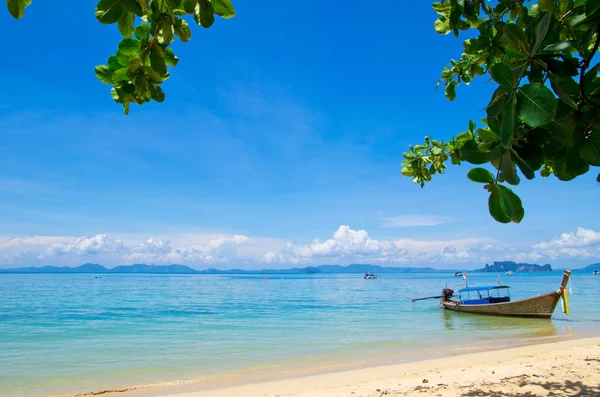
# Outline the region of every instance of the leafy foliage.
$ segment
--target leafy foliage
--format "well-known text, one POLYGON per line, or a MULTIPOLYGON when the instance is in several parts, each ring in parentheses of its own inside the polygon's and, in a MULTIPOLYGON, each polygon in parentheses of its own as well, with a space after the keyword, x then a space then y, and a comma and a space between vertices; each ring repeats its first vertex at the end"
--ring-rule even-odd
POLYGON ((495 175, 484 168, 474 168, 467 173, 470 180, 483 184, 489 195, 488 205, 491 216, 500 223, 521 222, 525 213, 520 198, 505 184, 519 185, 521 176, 531 180, 538 170, 543 178, 552 175, 565 182, 589 172, 591 166, 600 166, 600 122, 597 117, 600 106, 600 63, 591 67, 600 42, 600 0, 496 0, 491 3, 483 0, 442 0, 433 4, 433 9, 441 16, 434 22, 434 29, 441 34, 452 33, 457 38, 461 31, 473 30, 474 37, 463 41, 464 51, 459 60, 452 60, 443 71, 438 86, 444 84, 446 97, 452 101, 456 96, 456 87, 463 83, 468 84, 476 77, 488 74, 498 86, 490 100, 481 126, 470 120, 468 129, 445 143, 425 137, 425 144, 413 146, 404 155, 402 174, 410 177, 422 187, 437 173, 443 174, 448 158, 455 166, 465 162, 477 165, 490 164, 495 170, 495 175))
MULTIPOLYGON (((177 38, 183 42, 191 40, 191 30, 185 17, 193 15, 193 19, 204 28, 209 28, 214 23, 215 14, 223 18, 232 18, 236 13, 229 0, 99 0, 95 10, 96 19, 103 24, 116 24, 123 38, 119 43, 117 52, 108 58, 107 65, 100 65, 95 68, 95 74, 101 82, 112 85, 111 96, 118 103, 123 105, 125 114, 129 113, 130 103, 143 104, 152 101, 163 102, 166 97, 160 85, 170 77, 169 68, 176 66, 179 60, 169 46, 177 38)), ((9 12, 18 20, 24 16, 26 8, 31 4, 31 0, 6 0, 9 12)))

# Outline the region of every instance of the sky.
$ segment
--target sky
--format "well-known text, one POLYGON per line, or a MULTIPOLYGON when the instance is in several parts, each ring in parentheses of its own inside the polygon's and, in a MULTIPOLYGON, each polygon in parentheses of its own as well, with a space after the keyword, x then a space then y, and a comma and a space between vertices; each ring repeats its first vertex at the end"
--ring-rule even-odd
POLYGON ((0 12, 0 32, 5 39, 0 71, 3 77, 0 99, 0 267, 75 265, 90 262, 111 266, 136 263, 189 265, 194 268, 283 268, 302 265, 370 263, 382 265, 474 269, 497 260, 510 260, 575 268, 600 261, 600 213, 596 210, 600 192, 596 171, 568 183, 539 176, 514 188, 525 203, 525 219, 519 224, 498 224, 488 215, 486 191, 466 178, 469 165, 453 166, 422 189, 400 174, 403 151, 428 135, 443 140, 466 130, 469 119, 480 120, 495 84, 483 78, 458 88, 456 101, 448 102, 436 85, 443 67, 462 52, 462 39, 437 34, 432 28, 436 15, 429 2, 381 2, 376 10, 349 6, 338 0, 296 3, 266 0, 259 5, 236 1, 237 16, 229 20, 218 19, 210 30, 193 25, 191 42, 171 44, 180 61, 163 87, 167 97, 164 103, 133 106, 128 117, 110 97, 110 86, 98 82, 92 70, 114 53, 120 36, 115 25, 100 25, 94 18, 95 1, 74 2, 66 8, 35 0, 22 20, 13 20, 6 11, 0 12))

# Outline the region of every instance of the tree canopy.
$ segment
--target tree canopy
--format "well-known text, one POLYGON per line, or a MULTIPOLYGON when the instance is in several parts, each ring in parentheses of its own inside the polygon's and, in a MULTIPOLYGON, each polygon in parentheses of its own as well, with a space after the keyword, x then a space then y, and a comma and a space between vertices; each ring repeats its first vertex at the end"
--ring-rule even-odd
MULTIPOLYGON (((99 0, 95 10, 95 17, 101 24, 116 24, 123 38, 119 43, 115 55, 109 57, 106 65, 95 66, 95 74, 101 82, 112 85, 111 95, 115 102, 123 105, 125 114, 129 113, 130 103, 143 104, 152 101, 163 102, 166 96, 160 85, 170 77, 169 68, 177 65, 179 59, 169 46, 177 38, 184 43, 191 39, 191 30, 185 16, 192 17, 198 25, 209 29, 215 21, 215 15, 225 18, 232 18, 236 12, 229 0, 99 0)), ((26 8, 31 4, 32 0, 6 0, 9 11, 13 17, 19 19, 24 16, 26 8)))
MULTIPOLYGON (((600 167, 600 130, 598 112, 600 105, 600 63, 592 64, 600 42, 600 0, 446 0, 433 3, 433 8, 440 16, 434 23, 434 29, 443 36, 452 32, 457 39, 461 31, 472 31, 471 38, 464 41, 464 52, 458 60, 453 59, 443 71, 438 86, 443 85, 447 99, 455 100, 457 85, 469 83, 478 76, 489 76, 497 86, 486 108, 486 117, 478 122, 469 119, 468 129, 447 141, 426 137, 423 144, 411 146, 404 156, 402 174, 411 178, 422 187, 436 174, 443 174, 448 161, 455 165, 465 162, 476 165, 490 164, 494 173, 483 167, 472 168, 467 175, 470 180, 481 184, 489 193, 488 205, 491 216, 500 223, 520 222, 525 215, 521 199, 506 185, 518 185, 523 177, 533 179, 538 171, 543 178, 553 175, 562 181, 569 181, 590 171, 590 167, 600 167)), ((190 40, 191 32, 186 16, 205 28, 212 26, 216 16, 232 18, 236 13, 229 0, 99 0, 94 14, 101 24, 116 24, 123 37, 115 54, 109 57, 106 65, 97 66, 94 71, 101 82, 112 85, 111 96, 128 114, 131 103, 143 104, 152 100, 162 102, 166 97, 160 85, 170 77, 169 68, 177 65, 178 59, 169 45, 177 38, 183 42, 190 40)), ((9 11, 16 19, 21 19, 32 0, 6 0, 9 11)))
POLYGON ((446 141, 426 137, 424 144, 412 145, 404 155, 402 174, 411 178, 422 187, 436 174, 443 174, 448 160, 456 166, 464 162, 476 165, 491 164, 494 172, 480 166, 468 171, 468 179, 481 184, 489 193, 488 205, 491 216, 500 223, 520 222, 525 215, 521 200, 507 185, 518 185, 522 177, 533 180, 537 170, 542 177, 553 175, 561 181, 569 181, 600 165, 600 130, 598 113, 600 106, 600 63, 592 65, 600 40, 600 0, 499 0, 490 4, 483 0, 444 0, 433 3, 433 8, 440 16, 434 23, 435 30, 442 35, 451 33, 458 38, 461 31, 472 31, 475 36, 463 41, 464 51, 458 60, 453 59, 443 71, 438 85, 444 85, 446 98, 451 101, 456 98, 456 87, 463 83, 468 85, 475 77, 488 75, 497 86, 486 108, 486 117, 478 123, 470 119, 467 130, 446 141))

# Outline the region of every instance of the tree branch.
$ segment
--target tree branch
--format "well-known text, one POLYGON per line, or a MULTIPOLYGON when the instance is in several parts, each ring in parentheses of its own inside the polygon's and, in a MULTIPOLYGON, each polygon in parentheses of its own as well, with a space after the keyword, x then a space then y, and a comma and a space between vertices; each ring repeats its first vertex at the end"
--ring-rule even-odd
MULTIPOLYGON (((160 30, 162 19, 157 25, 157 26, 150 42, 148 46, 149 50, 151 50, 153 46, 154 41, 155 41, 158 34, 160 30)), ((161 2, 159 10, 159 16, 162 16, 163 9, 165 0, 161 0, 161 2)), ((157 1, 159 0, 154 0, 157 1)))
POLYGON ((593 117, 591 122, 586 127, 584 131, 584 137, 587 138, 589 137, 589 132, 596 122, 597 115, 597 111, 595 106, 586 95, 584 87, 584 76, 586 71, 594 56, 597 51, 600 44, 600 26, 596 25, 596 38, 593 49, 587 58, 582 62, 580 72, 580 93, 585 103, 589 106, 593 113, 593 117))

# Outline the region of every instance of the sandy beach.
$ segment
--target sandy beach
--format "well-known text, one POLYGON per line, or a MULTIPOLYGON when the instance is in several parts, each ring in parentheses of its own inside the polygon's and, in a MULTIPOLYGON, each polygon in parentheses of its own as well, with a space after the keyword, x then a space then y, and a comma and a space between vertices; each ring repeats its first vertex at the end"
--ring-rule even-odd
POLYGON ((394 365, 369 368, 224 388, 191 392, 162 393, 162 397, 341 397, 417 396, 421 395, 442 396, 600 396, 600 338, 588 338, 549 343, 448 357, 394 365))

